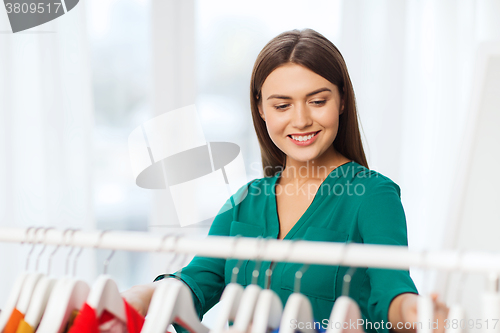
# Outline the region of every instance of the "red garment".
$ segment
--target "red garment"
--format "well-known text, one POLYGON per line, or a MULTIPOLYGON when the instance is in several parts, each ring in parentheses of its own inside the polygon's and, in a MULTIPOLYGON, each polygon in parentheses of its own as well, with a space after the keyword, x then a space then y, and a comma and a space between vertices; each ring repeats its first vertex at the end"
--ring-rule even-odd
POLYGON ((127 328, 129 333, 139 333, 142 329, 145 319, 141 314, 140 314, 131 306, 124 300, 125 307, 127 320, 127 328))
MULTIPOLYGON (((85 303, 70 330, 69 333, 100 333, 99 328, 103 325, 116 318, 112 314, 104 310, 99 319, 97 317, 95 310, 85 303)), ((128 333, 140 333, 141 330, 144 323, 144 317, 140 314, 124 300, 125 309, 127 320, 126 327, 128 333)))

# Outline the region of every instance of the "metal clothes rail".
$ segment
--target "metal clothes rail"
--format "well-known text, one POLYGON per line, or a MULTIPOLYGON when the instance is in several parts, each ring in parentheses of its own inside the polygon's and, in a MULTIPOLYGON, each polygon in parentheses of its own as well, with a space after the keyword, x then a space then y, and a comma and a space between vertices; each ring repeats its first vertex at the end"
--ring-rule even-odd
POLYGON ((301 263, 403 269, 414 267, 452 271, 457 270, 481 273, 500 273, 500 253, 464 251, 409 251, 407 247, 382 245, 292 240, 284 240, 242 237, 204 236, 184 236, 176 234, 163 235, 144 232, 118 231, 77 231, 37 228, 0 228, 0 242, 30 243, 67 246, 149 252, 172 252, 210 257, 293 262, 301 263))

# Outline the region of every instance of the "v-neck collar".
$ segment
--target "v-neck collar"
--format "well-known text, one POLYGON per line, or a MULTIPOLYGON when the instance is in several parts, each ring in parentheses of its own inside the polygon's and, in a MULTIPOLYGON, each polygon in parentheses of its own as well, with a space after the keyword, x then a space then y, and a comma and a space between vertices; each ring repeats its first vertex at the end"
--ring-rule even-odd
MULTIPOLYGON (((310 216, 318 204, 320 200, 317 199, 318 195, 322 189, 323 185, 328 182, 332 179, 338 179, 342 173, 337 169, 344 168, 350 166, 355 166, 356 161, 351 161, 343 164, 332 170, 318 188, 313 200, 309 206, 303 214, 283 239, 290 239, 296 232, 304 223, 310 216), (334 171, 336 175, 333 175, 334 171)), ((272 223, 276 226, 277 230, 276 238, 278 237, 280 230, 280 224, 279 217, 277 209, 277 201, 275 186, 278 180, 281 176, 282 171, 279 171, 271 180, 271 193, 269 197, 270 202, 269 204, 272 223)))

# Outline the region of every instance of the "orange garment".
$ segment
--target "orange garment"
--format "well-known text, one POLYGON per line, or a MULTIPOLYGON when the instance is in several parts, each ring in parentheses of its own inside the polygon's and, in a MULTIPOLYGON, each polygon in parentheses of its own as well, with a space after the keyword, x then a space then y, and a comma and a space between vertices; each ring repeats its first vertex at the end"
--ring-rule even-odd
POLYGON ((79 313, 79 310, 73 310, 68 321, 68 322, 65 327, 63 331, 63 333, 68 333, 71 327, 72 327, 75 320, 79 313))
POLYGON ((35 329, 30 326, 23 318, 19 323, 16 333, 34 333, 35 331, 35 329))
POLYGON ((16 308, 15 307, 4 329, 3 333, 16 333, 19 324, 22 319, 24 319, 24 314, 23 314, 16 308))

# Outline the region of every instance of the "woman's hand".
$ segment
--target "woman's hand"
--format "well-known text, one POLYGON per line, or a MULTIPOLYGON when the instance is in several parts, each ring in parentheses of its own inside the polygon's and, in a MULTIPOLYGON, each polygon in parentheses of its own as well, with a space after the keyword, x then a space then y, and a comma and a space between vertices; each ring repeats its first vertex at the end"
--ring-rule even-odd
MULTIPOLYGON (((389 317, 393 327, 392 331, 402 333, 416 333, 417 326, 413 326, 414 323, 418 323, 418 312, 417 303, 418 297, 423 297, 418 295, 410 293, 405 293, 397 296, 391 303, 389 311, 389 317), (404 328, 400 329, 397 328, 397 322, 407 323, 411 323, 413 325, 408 324, 409 329, 404 328)), ((436 327, 432 324, 435 333, 445 333, 445 321, 448 317, 449 309, 444 303, 438 300, 438 293, 431 293, 431 297, 433 302, 434 314, 433 323, 437 323, 436 327)), ((424 325, 429 323, 421 323, 424 325)))
POLYGON ((126 291, 121 293, 121 295, 126 301, 128 303, 143 316, 147 314, 150 302, 157 285, 159 285, 155 282, 149 284, 143 285, 138 285, 133 287, 126 291))

